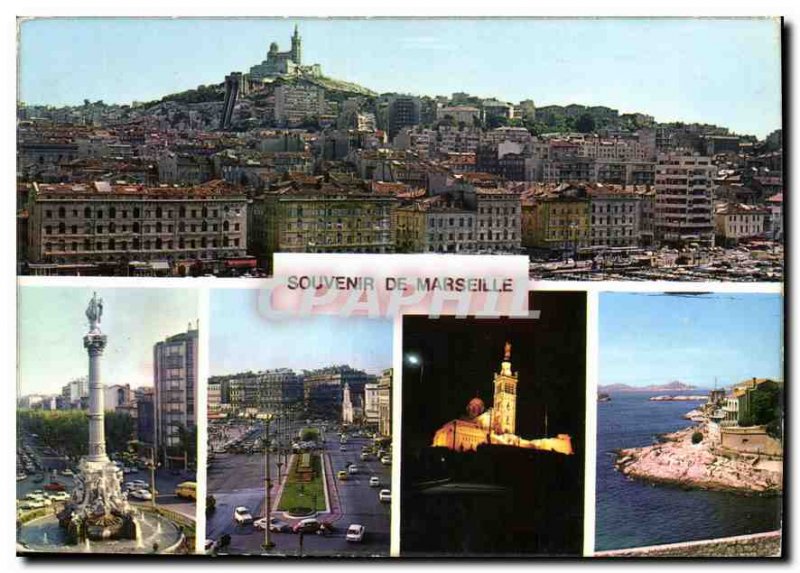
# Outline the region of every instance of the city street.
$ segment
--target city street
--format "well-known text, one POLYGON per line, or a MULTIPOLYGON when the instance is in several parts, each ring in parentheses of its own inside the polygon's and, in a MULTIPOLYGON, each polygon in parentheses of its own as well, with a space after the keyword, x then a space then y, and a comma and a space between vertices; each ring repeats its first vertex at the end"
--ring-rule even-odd
MULTIPOLYGON (((51 455, 45 455, 34 439, 26 436, 23 443, 32 447, 43 468, 47 471, 43 481, 36 483, 40 474, 29 475, 26 479, 17 482, 17 499, 21 499, 34 490, 40 489, 53 479, 65 486, 66 491, 71 492, 74 487, 74 479, 70 476, 62 475, 61 471, 70 467, 68 460, 63 457, 51 455), (57 472, 53 477, 53 470, 57 472)), ((180 483, 187 481, 196 481, 194 472, 158 469, 155 476, 157 496, 156 503, 196 521, 196 505, 192 500, 182 499, 175 495, 176 486, 180 483)), ((151 479, 150 472, 145 469, 139 469, 123 475, 123 483, 136 480, 143 480, 149 484, 151 479)), ((129 498, 129 502, 135 505, 152 503, 129 498)), ((72 466, 73 472, 78 468, 72 466)))
MULTIPOLYGON (((354 437, 344 446, 346 451, 342 452, 337 435, 330 432, 326 435, 323 453, 331 512, 317 515, 320 521, 332 523, 335 529, 327 535, 309 534, 303 536, 302 554, 330 555, 341 554, 389 555, 390 504, 378 501, 378 492, 383 488, 390 488, 391 466, 383 465, 376 458, 362 463, 360 459, 361 447, 372 443, 369 438, 354 437), (366 533, 362 543, 349 542, 345 539, 346 531, 350 524, 365 525, 366 533), (346 468, 348 463, 355 463, 361 470, 344 481, 336 479, 335 472, 346 468), (370 476, 377 476, 381 482, 381 487, 369 487, 370 476)), ((220 552, 258 554, 263 552, 264 532, 256 529, 251 525, 237 526, 233 518, 234 507, 246 506, 256 520, 263 516, 265 508, 264 489, 264 453, 249 454, 218 453, 208 469, 208 490, 216 499, 216 509, 207 519, 207 538, 217 540, 226 533, 231 536, 231 545, 220 552)), ((275 553, 299 555, 301 551, 299 534, 272 532, 271 537, 275 553)), ((281 487, 278 478, 277 455, 270 454, 273 480, 272 505, 276 505, 281 487)), ((280 511, 273 511, 272 516, 292 525, 300 520, 287 517, 280 511)), ((297 431, 306 424, 292 424, 292 430, 297 431)))

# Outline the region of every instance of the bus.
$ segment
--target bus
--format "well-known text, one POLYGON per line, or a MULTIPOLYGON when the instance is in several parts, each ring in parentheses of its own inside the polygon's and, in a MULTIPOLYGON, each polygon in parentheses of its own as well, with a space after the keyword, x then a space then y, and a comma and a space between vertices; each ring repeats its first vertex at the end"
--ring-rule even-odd
POLYGON ((189 499, 196 500, 196 482, 183 482, 178 484, 175 491, 175 495, 179 497, 189 499))

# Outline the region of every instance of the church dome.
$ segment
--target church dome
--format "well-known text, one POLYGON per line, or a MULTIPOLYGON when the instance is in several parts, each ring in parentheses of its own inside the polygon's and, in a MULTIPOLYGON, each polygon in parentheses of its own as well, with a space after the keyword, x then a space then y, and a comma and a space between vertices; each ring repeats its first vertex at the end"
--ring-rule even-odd
POLYGON ((473 418, 477 417, 485 411, 485 405, 483 401, 479 398, 475 396, 467 405, 467 412, 470 417, 473 418))
POLYGON ((278 51, 278 45, 276 42, 272 42, 269 47, 269 52, 273 53, 278 51))

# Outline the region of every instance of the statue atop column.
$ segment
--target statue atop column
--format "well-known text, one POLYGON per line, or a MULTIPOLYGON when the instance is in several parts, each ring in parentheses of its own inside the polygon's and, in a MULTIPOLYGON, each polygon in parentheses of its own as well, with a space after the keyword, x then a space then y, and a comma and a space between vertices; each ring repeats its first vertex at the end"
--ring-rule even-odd
POLYGON ((103 310, 103 302, 102 298, 98 298, 96 293, 94 291, 92 299, 90 299, 88 306, 85 312, 87 319, 89 320, 90 332, 101 332, 98 325, 100 324, 103 310))

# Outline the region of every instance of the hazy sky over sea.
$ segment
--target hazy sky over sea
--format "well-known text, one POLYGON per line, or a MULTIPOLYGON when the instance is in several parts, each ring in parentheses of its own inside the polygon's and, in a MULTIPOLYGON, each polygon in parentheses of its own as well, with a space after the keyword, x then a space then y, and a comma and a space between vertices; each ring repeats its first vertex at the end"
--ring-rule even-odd
POLYGON ((658 293, 605 293, 600 296, 599 328, 600 384, 625 383, 636 387, 675 381, 711 388, 716 377, 720 387, 738 383, 752 377, 782 379, 782 334, 783 300, 780 295, 761 294, 666 295, 658 293))
POLYGON ((105 288, 63 287, 51 285, 47 287, 26 286, 18 288, 18 364, 19 390, 22 395, 38 393, 51 394, 59 393, 66 382, 88 374, 88 360, 86 351, 83 347, 83 337, 89 329, 85 311, 95 289, 104 302, 100 328, 108 338, 103 360, 103 380, 105 384, 129 384, 133 387, 153 386, 153 345, 167 337, 186 331, 189 321, 194 325, 197 319, 197 292, 189 289, 161 288, 105 288))
POLYGON ((255 371, 280 368, 291 368, 297 371, 344 364, 376 374, 392 366, 393 321, 389 319, 347 318, 330 316, 293 317, 289 319, 269 319, 259 309, 262 292, 256 289, 221 289, 212 291, 210 299, 210 375, 230 374, 250 370, 255 371))
POLYGON ((610 20, 410 19, 334 20, 312 19, 47 19, 24 22, 20 34, 19 99, 34 104, 80 104, 85 99, 119 103, 146 101, 203 84, 220 83, 230 71, 244 71, 264 59, 270 42, 277 41, 282 51, 288 50, 294 23, 301 25, 304 63, 321 63, 325 75, 361 84, 378 92, 398 91, 426 95, 448 95, 457 90, 516 102, 529 97, 539 106, 574 103, 609 106, 624 112, 649 113, 659 121, 709 122, 762 137, 781 126, 780 23, 773 19, 715 19, 610 20))

